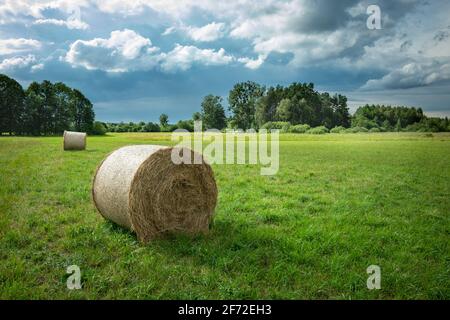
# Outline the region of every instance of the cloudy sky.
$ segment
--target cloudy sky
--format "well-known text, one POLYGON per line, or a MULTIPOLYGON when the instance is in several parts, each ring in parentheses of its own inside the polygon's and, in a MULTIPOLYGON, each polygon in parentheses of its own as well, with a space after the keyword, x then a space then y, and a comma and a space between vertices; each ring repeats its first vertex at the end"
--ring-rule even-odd
POLYGON ((257 0, 222 1, 210 0, 104 0, 41 0, 0 0, 0 72, 15 78, 25 87, 33 80, 62 81, 82 91, 94 103, 97 119, 105 121, 155 121, 162 112, 167 113, 171 121, 190 118, 192 113, 199 110, 202 97, 210 93, 226 97, 233 84, 239 81, 253 80, 265 85, 287 85, 293 82, 313 82, 318 90, 343 93, 349 97, 351 110, 365 103, 398 104, 421 107, 430 115, 450 115, 450 0, 373 0, 369 1, 347 0, 257 0), (378 5, 381 11, 381 30, 370 30, 367 26, 367 9, 371 4, 378 5))

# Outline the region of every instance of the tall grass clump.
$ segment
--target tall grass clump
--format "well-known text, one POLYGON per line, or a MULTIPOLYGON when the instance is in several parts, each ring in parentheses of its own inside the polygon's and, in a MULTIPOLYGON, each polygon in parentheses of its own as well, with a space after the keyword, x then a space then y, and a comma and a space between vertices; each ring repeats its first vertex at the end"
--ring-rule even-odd
POLYGON ((261 129, 265 129, 269 131, 272 130, 279 130, 283 133, 286 133, 290 131, 291 123, 289 122, 276 121, 274 122, 268 122, 261 126, 261 129))
POLYGON ((324 126, 320 126, 312 128, 307 131, 308 134, 324 134, 329 133, 329 130, 324 126))
POLYGON ((293 133, 302 133, 302 134, 307 132, 310 128, 311 127, 307 124, 298 124, 300 125, 295 125, 290 127, 290 132, 293 133))
POLYGON ((355 127, 354 127, 346 129, 343 133, 368 133, 369 131, 368 129, 363 127, 357 127, 359 126, 355 127))
POLYGON ((333 128, 330 131, 330 133, 343 133, 346 129, 345 127, 341 126, 337 126, 333 128))

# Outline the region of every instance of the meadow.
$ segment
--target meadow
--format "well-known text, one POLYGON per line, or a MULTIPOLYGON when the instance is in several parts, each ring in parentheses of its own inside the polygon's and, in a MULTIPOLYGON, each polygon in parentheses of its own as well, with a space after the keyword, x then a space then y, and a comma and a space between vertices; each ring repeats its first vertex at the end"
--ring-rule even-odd
POLYGON ((141 245, 133 234, 103 219, 96 211, 91 200, 91 184, 95 168, 109 152, 121 146, 133 144, 172 144, 169 133, 117 133, 88 138, 88 150, 79 152, 63 152, 61 137, 0 137, 0 299, 7 299, 284 299, 450 299, 450 134, 402 133, 304 135, 284 134, 280 136, 280 167, 277 176, 261 176, 259 165, 213 165, 219 191, 219 200, 210 234, 192 238, 185 236, 173 236, 141 245), (74 264, 80 267, 82 274, 82 290, 68 290, 66 286, 66 267, 74 264), (366 269, 369 265, 379 265, 381 269, 381 290, 368 290, 366 269))

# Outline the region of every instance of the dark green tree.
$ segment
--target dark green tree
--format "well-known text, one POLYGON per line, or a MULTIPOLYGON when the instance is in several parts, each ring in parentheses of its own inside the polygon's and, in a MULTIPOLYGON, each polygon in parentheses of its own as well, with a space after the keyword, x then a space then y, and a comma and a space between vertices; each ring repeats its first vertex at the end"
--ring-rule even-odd
POLYGON ((60 134, 65 130, 73 130, 92 133, 95 115, 93 109, 92 103, 78 90, 70 88, 62 83, 53 84, 46 80, 41 83, 34 82, 30 84, 26 92, 25 107, 25 131, 30 134, 38 135, 43 134, 60 134))
POLYGON ((38 135, 45 134, 46 129, 50 111, 48 107, 46 107, 46 103, 48 100, 44 93, 40 84, 36 82, 32 82, 29 86, 26 91, 26 111, 27 117, 26 126, 26 132, 34 135, 38 135))
POLYGON ((275 87, 270 87, 264 95, 257 101, 256 106, 255 115, 255 119, 257 127, 261 127, 264 123, 275 121, 275 116, 277 107, 280 102, 284 97, 284 88, 279 85, 275 87))
POLYGON ((291 122, 293 117, 293 105, 290 99, 286 98, 282 100, 281 100, 277 107, 276 112, 276 120, 281 121, 287 122, 291 122))
POLYGON ((256 105, 259 99, 264 95, 265 88, 254 82, 248 81, 246 82, 238 83, 234 85, 233 89, 229 92, 228 101, 229 105, 229 109, 232 113, 232 118, 237 127, 245 130, 256 126, 256 119, 255 117, 256 105))
POLYGON ((25 134, 37 135, 41 135, 42 119, 42 110, 44 102, 42 97, 34 91, 28 89, 26 93, 25 100, 26 111, 24 115, 24 119, 23 123, 24 127, 23 130, 25 134))
POLYGON ((72 117, 73 117, 71 108, 73 92, 71 88, 60 82, 53 85, 53 93, 55 96, 55 104, 53 108, 53 133, 61 133, 69 128, 70 128, 71 122, 72 117))
POLYGON ((95 121, 93 125, 92 134, 97 135, 105 135, 107 131, 107 126, 105 123, 97 121, 95 121))
POLYGON ((148 122, 145 126, 144 128, 146 132, 159 132, 160 130, 160 128, 158 124, 150 122, 148 122))
POLYGON ((182 129, 186 130, 190 132, 193 132, 194 130, 194 120, 179 120, 176 125, 177 129, 182 129))
POLYGON ((220 130, 226 127, 226 118, 224 109, 222 105, 222 98, 218 96, 208 95, 204 97, 204 98, 201 104, 201 117, 204 130, 205 129, 216 129, 220 130))
POLYGON ((196 121, 200 121, 202 117, 201 113, 199 112, 195 112, 192 117, 193 120, 196 121))
POLYGON ((93 105, 79 90, 73 89, 72 97, 72 101, 73 107, 72 106, 73 117, 73 125, 75 130, 85 132, 91 133, 93 127, 93 123, 95 118, 95 114, 93 110, 93 105))
POLYGON ((7 132, 11 135, 14 133, 22 133, 22 125, 24 114, 24 94, 23 89, 19 83, 5 75, 0 74, 0 133, 7 132))
POLYGON ((161 127, 162 128, 167 127, 168 125, 168 119, 169 121, 168 115, 163 113, 163 114, 160 115, 159 119, 161 127))

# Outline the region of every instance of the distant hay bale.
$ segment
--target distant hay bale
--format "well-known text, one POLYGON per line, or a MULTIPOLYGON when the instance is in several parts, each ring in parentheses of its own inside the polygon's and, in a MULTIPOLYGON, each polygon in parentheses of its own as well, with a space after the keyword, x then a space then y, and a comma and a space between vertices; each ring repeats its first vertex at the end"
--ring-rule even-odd
MULTIPOLYGON (((93 181, 92 193, 94 204, 102 216, 130 230, 136 232, 138 239, 144 243, 168 233, 198 234, 207 232, 212 218, 217 201, 217 188, 212 169, 207 163, 197 164, 174 164, 171 159, 172 148, 163 146, 151 145, 138 145, 123 147, 113 152, 105 158, 98 168, 93 181)), ((178 149, 178 152, 191 152, 191 159, 194 159, 194 152, 188 148, 178 149)))
POLYGON ((86 133, 81 132, 65 131, 64 132, 63 136, 64 146, 64 150, 85 150, 86 148, 86 133))

